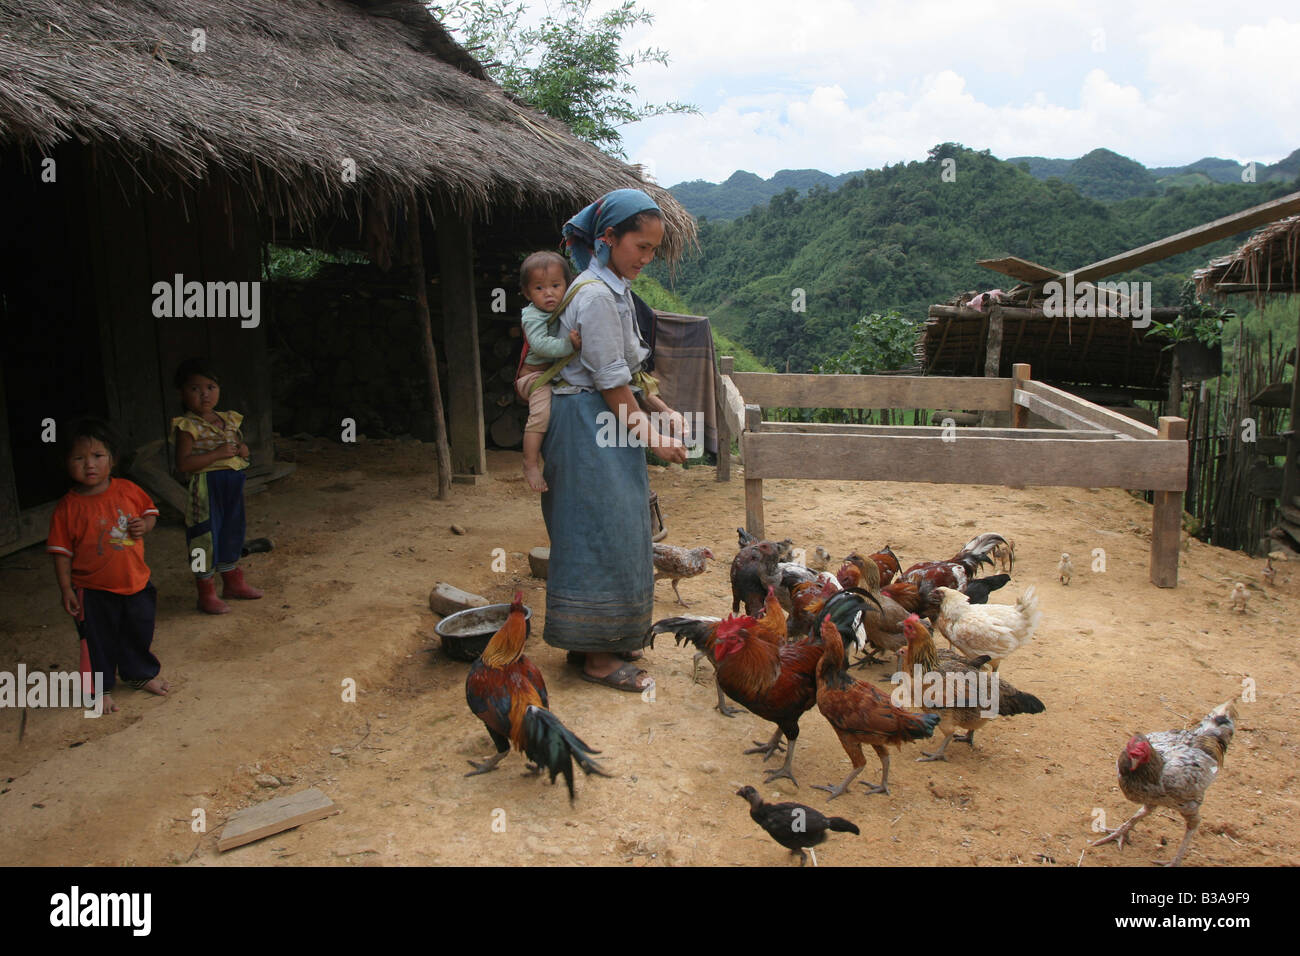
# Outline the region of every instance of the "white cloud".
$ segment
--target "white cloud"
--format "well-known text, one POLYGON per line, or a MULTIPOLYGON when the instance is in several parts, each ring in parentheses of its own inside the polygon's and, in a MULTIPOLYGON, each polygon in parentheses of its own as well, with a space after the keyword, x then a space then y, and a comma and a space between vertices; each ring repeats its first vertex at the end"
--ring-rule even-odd
POLYGON ((1071 157, 1103 145, 1150 165, 1182 164, 1208 154, 1273 162, 1300 144, 1300 19, 1283 2, 1257 3, 1232 13, 1238 22, 1226 24, 1223 4, 1206 0, 1081 3, 1028 0, 919 0, 915 3, 808 0, 800 4, 765 2, 642 0, 656 16, 654 27, 638 29, 630 41, 666 48, 672 65, 639 67, 632 80, 648 101, 691 100, 704 107, 704 115, 657 118, 625 129, 625 143, 632 158, 653 157, 661 183, 701 178, 719 181, 738 168, 768 176, 780 168, 814 167, 837 172, 920 158, 937 142, 956 141, 1003 156, 1032 154, 1071 157))

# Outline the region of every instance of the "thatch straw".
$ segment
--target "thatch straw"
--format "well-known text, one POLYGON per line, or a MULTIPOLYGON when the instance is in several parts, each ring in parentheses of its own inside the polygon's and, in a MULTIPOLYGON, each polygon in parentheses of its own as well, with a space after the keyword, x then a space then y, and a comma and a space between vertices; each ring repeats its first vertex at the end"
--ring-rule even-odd
POLYGON ((463 212, 483 215, 500 203, 569 215, 611 188, 635 187, 647 190, 665 211, 665 255, 672 262, 695 242, 695 221, 665 190, 641 180, 637 170, 576 139, 562 124, 520 105, 505 94, 416 0, 121 0, 0 0, 0 145, 14 144, 44 153, 74 137, 131 164, 138 176, 168 170, 189 183, 206 178, 211 168, 222 168, 272 214, 308 220, 328 210, 361 209, 366 194, 394 199, 436 194, 463 212), (343 181, 345 158, 356 162, 356 182, 343 181), (206 30, 206 50, 192 50, 195 29, 206 30))
POLYGON ((1300 216, 1292 216, 1260 229, 1232 254, 1212 260, 1205 268, 1192 273, 1197 293, 1202 296, 1221 295, 1232 292, 1248 292, 1258 303, 1270 295, 1300 292, 1300 216))

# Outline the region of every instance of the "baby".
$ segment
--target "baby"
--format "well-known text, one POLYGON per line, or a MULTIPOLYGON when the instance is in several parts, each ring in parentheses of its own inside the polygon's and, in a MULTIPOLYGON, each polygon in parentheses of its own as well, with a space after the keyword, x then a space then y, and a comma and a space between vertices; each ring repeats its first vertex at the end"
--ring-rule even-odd
POLYGON ((544 492, 549 489, 541 473, 540 452, 549 421, 552 388, 548 383, 536 384, 555 361, 573 356, 581 349, 581 338, 576 328, 563 337, 555 336, 563 300, 573 276, 567 260, 557 253, 544 251, 531 254, 522 262, 520 273, 521 290, 530 303, 522 312, 521 319, 527 347, 516 382, 516 393, 530 405, 523 441, 523 472, 532 491, 544 492))

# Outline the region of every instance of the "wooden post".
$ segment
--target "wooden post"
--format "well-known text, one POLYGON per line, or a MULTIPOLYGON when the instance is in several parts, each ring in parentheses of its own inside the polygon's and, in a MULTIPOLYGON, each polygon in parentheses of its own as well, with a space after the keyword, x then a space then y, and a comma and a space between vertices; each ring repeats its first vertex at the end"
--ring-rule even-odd
POLYGON ((748 532, 760 538, 764 537, 764 518, 762 478, 749 478, 748 469, 750 462, 748 454, 744 451, 748 436, 758 432, 762 419, 762 409, 755 405, 745 405, 745 431, 741 437, 742 456, 746 467, 745 488, 746 512, 746 528, 748 532))
POLYGON ((408 242, 411 250, 412 272, 417 317, 421 328, 421 341, 434 420, 437 467, 437 498, 448 499, 450 492, 452 469, 445 414, 442 401, 436 354, 431 332, 431 323, 426 286, 418 204, 413 200, 407 207, 408 242))
POLYGON ((1300 319, 1297 321, 1297 358, 1293 375, 1293 384, 1290 411, 1289 434, 1286 439, 1286 456, 1283 469, 1283 480, 1282 505, 1287 508, 1300 508, 1300 319))
POLYGON ((1014 402, 1014 390, 1023 388, 1024 383, 1031 379, 1031 365, 1023 363, 1017 363, 1012 365, 1013 387, 1013 396, 1011 412, 1011 427, 1016 428, 1024 428, 1028 426, 1028 418, 1029 412, 1027 408, 1014 402))
POLYGON ((473 252, 470 222, 445 202, 437 207, 436 231, 444 333, 444 345, 448 358, 448 376, 449 434, 452 458, 453 481, 473 483, 486 477, 485 432, 474 285, 473 252))
POLYGON ((1181 413, 1182 389, 1182 376, 1180 363, 1175 350, 1171 350, 1171 370, 1169 386, 1169 393, 1166 401, 1165 416, 1170 417, 1180 417, 1181 413))
MULTIPOLYGON (((984 378, 999 378, 1002 351, 1004 322, 1001 305, 994 301, 989 308, 989 320, 985 351, 984 378)), ((985 427, 991 427, 994 423, 995 411, 984 411, 980 424, 985 427)))
MULTIPOLYGON (((1183 507, 1183 492, 1173 491, 1155 491, 1152 522, 1150 569, 1150 581, 1158 587, 1172 588, 1177 586, 1178 570, 1183 507)), ((1187 436, 1187 421, 1181 418, 1162 415, 1159 420, 1158 440, 1186 441, 1187 436)))
POLYGON ((731 461, 730 451, 731 435, 727 420, 725 405, 725 392, 721 381, 731 376, 734 370, 734 356, 721 356, 719 360, 720 368, 716 390, 717 404, 717 430, 718 452, 715 480, 721 482, 729 481, 731 461))

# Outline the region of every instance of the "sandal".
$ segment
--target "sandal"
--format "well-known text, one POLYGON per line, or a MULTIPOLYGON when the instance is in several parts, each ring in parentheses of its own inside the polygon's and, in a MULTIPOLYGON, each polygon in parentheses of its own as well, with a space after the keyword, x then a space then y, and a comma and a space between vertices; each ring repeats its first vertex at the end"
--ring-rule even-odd
POLYGON ((637 679, 647 672, 640 668, 636 667, 634 663, 628 662, 603 677, 598 677, 583 671, 580 676, 584 680, 610 687, 614 689, 636 693, 641 693, 654 686, 653 678, 643 686, 637 686, 637 679))

